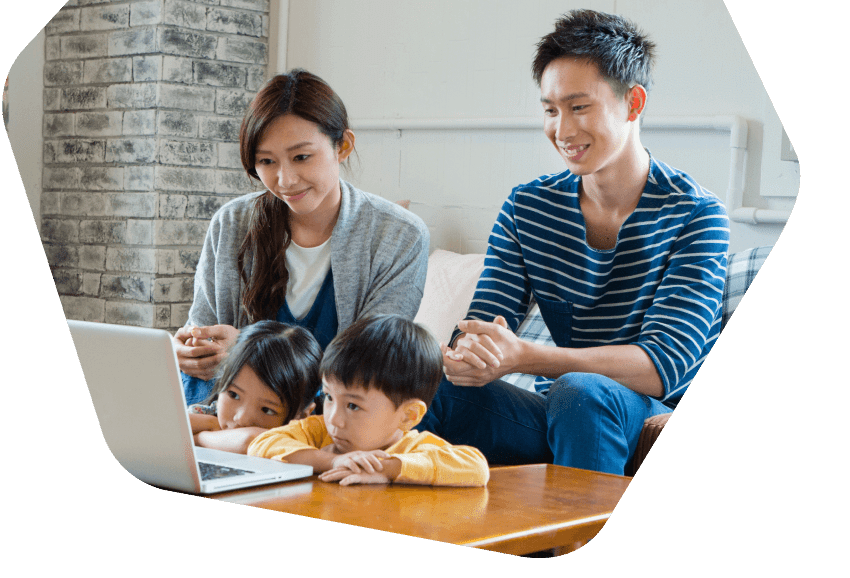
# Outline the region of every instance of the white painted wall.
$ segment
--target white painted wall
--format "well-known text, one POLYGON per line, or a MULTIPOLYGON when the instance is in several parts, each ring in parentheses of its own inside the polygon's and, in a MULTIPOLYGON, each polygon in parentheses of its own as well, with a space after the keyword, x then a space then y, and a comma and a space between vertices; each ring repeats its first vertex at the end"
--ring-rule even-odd
MULTIPOLYGON (((554 0, 437 0, 426 2, 407 0, 288 0, 278 23, 285 31, 286 50, 277 50, 277 69, 303 67, 325 78, 344 99, 355 128, 359 160, 349 177, 359 187, 393 200, 412 199, 411 209, 426 220, 432 232, 432 247, 465 252, 483 251, 496 213, 513 186, 545 173, 563 170, 563 164, 538 128, 507 130, 357 130, 364 119, 421 119, 540 118, 539 92, 529 72, 536 41, 551 30, 555 18, 571 8, 584 7, 623 14, 638 23, 659 46, 654 85, 645 118, 696 116, 739 115, 748 121, 748 156, 744 205, 769 209, 791 209, 799 186, 798 164, 778 161, 781 125, 722 0, 600 0, 580 3, 554 0)), ((730 169, 729 136, 721 133, 644 131, 644 142, 657 157, 692 174, 700 183, 725 199, 730 169)), ((783 225, 751 225, 732 222, 732 250, 776 242, 783 225)))
POLYGON ((269 27, 268 50, 268 71, 274 72, 285 68, 288 31, 289 0, 271 0, 269 3, 269 20, 274 24, 269 27))
POLYGON ((15 60, 9 72, 9 117, 7 131, 18 168, 36 224, 39 230, 41 225, 40 208, 43 156, 42 120, 43 98, 44 33, 42 29, 23 50, 15 60))
MULTIPOLYGON (((300 65, 326 78, 342 97, 355 124, 365 119, 421 119, 540 118, 539 93, 528 72, 536 41, 550 30, 554 19, 579 3, 539 0, 520 3, 510 0, 436 0, 425 3, 408 0, 271 0, 270 68, 278 71, 300 65)), ((722 0, 609 0, 580 4, 585 7, 621 13, 639 23, 659 45, 655 79, 646 118, 737 115, 747 120, 749 129, 744 205, 761 208, 791 210, 799 185, 799 164, 779 160, 781 125, 722 0)), ((512 187, 544 173, 562 170, 563 166, 537 128, 518 130, 436 130, 416 131, 356 130, 358 155, 349 178, 360 187, 394 200, 411 198, 413 210, 425 219, 432 231, 432 246, 463 252, 483 251, 495 214, 512 187)), ((21 53, 10 73, 10 139, 37 226, 40 222, 42 122, 41 111, 44 44, 43 31, 21 53)), ((699 182, 725 199, 729 178, 728 137, 721 133, 644 131, 644 142, 657 157, 692 174, 699 182)), ((776 242, 782 225, 754 225, 732 222, 732 250, 776 242)))

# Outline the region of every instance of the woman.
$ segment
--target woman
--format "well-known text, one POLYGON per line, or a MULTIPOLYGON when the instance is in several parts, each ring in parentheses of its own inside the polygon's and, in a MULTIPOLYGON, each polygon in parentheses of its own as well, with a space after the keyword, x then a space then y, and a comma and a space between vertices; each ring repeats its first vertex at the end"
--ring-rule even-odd
POLYGON ((355 137, 349 127, 346 110, 341 100, 323 80, 304 70, 297 69, 269 80, 250 104, 239 133, 242 165, 250 176, 261 181, 267 190, 242 196, 225 204, 212 218, 195 275, 194 298, 186 326, 178 330, 174 337, 188 405, 202 401, 210 392, 215 371, 241 327, 263 319, 274 319, 308 328, 323 348, 335 335, 359 318, 369 314, 396 313, 412 318, 418 310, 425 281, 429 241, 428 231, 421 219, 392 202, 359 190, 339 178, 340 165, 353 153, 355 137))

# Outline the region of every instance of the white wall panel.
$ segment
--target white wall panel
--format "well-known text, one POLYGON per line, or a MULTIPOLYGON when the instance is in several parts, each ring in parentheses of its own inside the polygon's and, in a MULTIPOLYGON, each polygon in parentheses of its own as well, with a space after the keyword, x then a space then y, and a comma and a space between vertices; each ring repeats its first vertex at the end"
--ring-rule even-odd
MULTIPOLYGON (((574 7, 585 7, 623 14, 637 22, 659 46, 655 80, 646 113, 647 117, 735 115, 747 120, 749 130, 744 205, 764 209, 790 210, 799 185, 798 165, 773 161, 773 140, 782 130, 773 108, 722 0, 622 0, 601 2, 450 0, 425 2, 381 0, 289 0, 287 67, 305 67, 326 79, 342 97, 355 124, 364 119, 463 119, 540 117, 539 92, 529 73, 536 42, 550 30, 557 16, 574 7)), ((432 247, 468 251, 480 246, 490 231, 493 217, 513 186, 564 168, 540 130, 474 130, 356 130, 359 161, 349 178, 361 188, 394 200, 411 199, 411 209, 425 219, 432 231, 432 247)), ((728 137, 721 133, 644 131, 645 143, 658 158, 692 174, 699 182, 724 199, 730 172, 728 137)), ((775 242, 783 226, 732 223, 732 250, 775 242)))

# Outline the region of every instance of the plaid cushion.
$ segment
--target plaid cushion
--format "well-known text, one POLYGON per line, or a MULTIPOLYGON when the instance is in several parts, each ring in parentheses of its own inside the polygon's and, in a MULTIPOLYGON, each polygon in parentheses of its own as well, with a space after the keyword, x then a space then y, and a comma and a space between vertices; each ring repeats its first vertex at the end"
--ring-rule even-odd
POLYGON ((771 246, 763 246, 749 249, 730 255, 728 260, 726 282, 723 297, 723 311, 721 328, 725 327, 730 317, 737 307, 771 250, 771 246))
MULTIPOLYGON (((769 254, 773 247, 765 246, 748 249, 737 253, 731 254, 728 259, 726 283, 722 301, 723 312, 721 328, 725 326, 769 254)), ((517 334, 521 339, 535 343, 554 346, 554 343, 540 313, 539 308, 535 303, 526 318, 517 330, 517 334)), ((517 373, 504 376, 502 379, 524 389, 535 391, 535 381, 540 380, 542 387, 536 389, 545 389, 552 380, 524 374, 517 373)))
MULTIPOLYGON (((554 342, 544 321, 541 315, 537 304, 533 302, 533 306, 524 320, 518 328, 517 334, 522 340, 544 345, 555 346, 554 342)), ((540 380, 542 385, 553 382, 551 380, 527 374, 516 373, 505 376, 501 379, 524 389, 531 391, 535 391, 535 381, 540 380)), ((542 388, 547 389, 548 385, 542 388)))

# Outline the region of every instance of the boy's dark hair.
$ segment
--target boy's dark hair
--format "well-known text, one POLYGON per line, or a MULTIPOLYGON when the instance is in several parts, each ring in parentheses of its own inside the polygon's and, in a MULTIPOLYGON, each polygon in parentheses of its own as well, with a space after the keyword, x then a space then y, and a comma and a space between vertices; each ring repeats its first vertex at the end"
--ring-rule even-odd
POLYGON ((287 410, 284 423, 288 423, 313 402, 321 384, 319 369, 322 351, 315 337, 306 329, 271 320, 264 320, 242 328, 236 341, 219 367, 214 388, 205 403, 210 403, 226 390, 244 365, 250 366, 260 380, 275 392, 287 410))
POLYGON ((532 67, 532 74, 538 86, 547 65, 557 58, 566 57, 586 60, 594 64, 618 97, 624 96, 633 85, 640 84, 649 92, 652 84, 651 74, 654 58, 655 45, 634 23, 620 16, 583 9, 569 11, 556 21, 554 30, 539 41, 532 67))
POLYGON ((347 386, 360 386, 366 389, 376 389, 384 393, 397 407, 411 399, 420 399, 429 407, 443 375, 442 353, 437 341, 428 330, 408 319, 398 315, 383 314, 360 319, 336 336, 326 348, 320 366, 320 375, 324 378, 332 378, 347 386))

